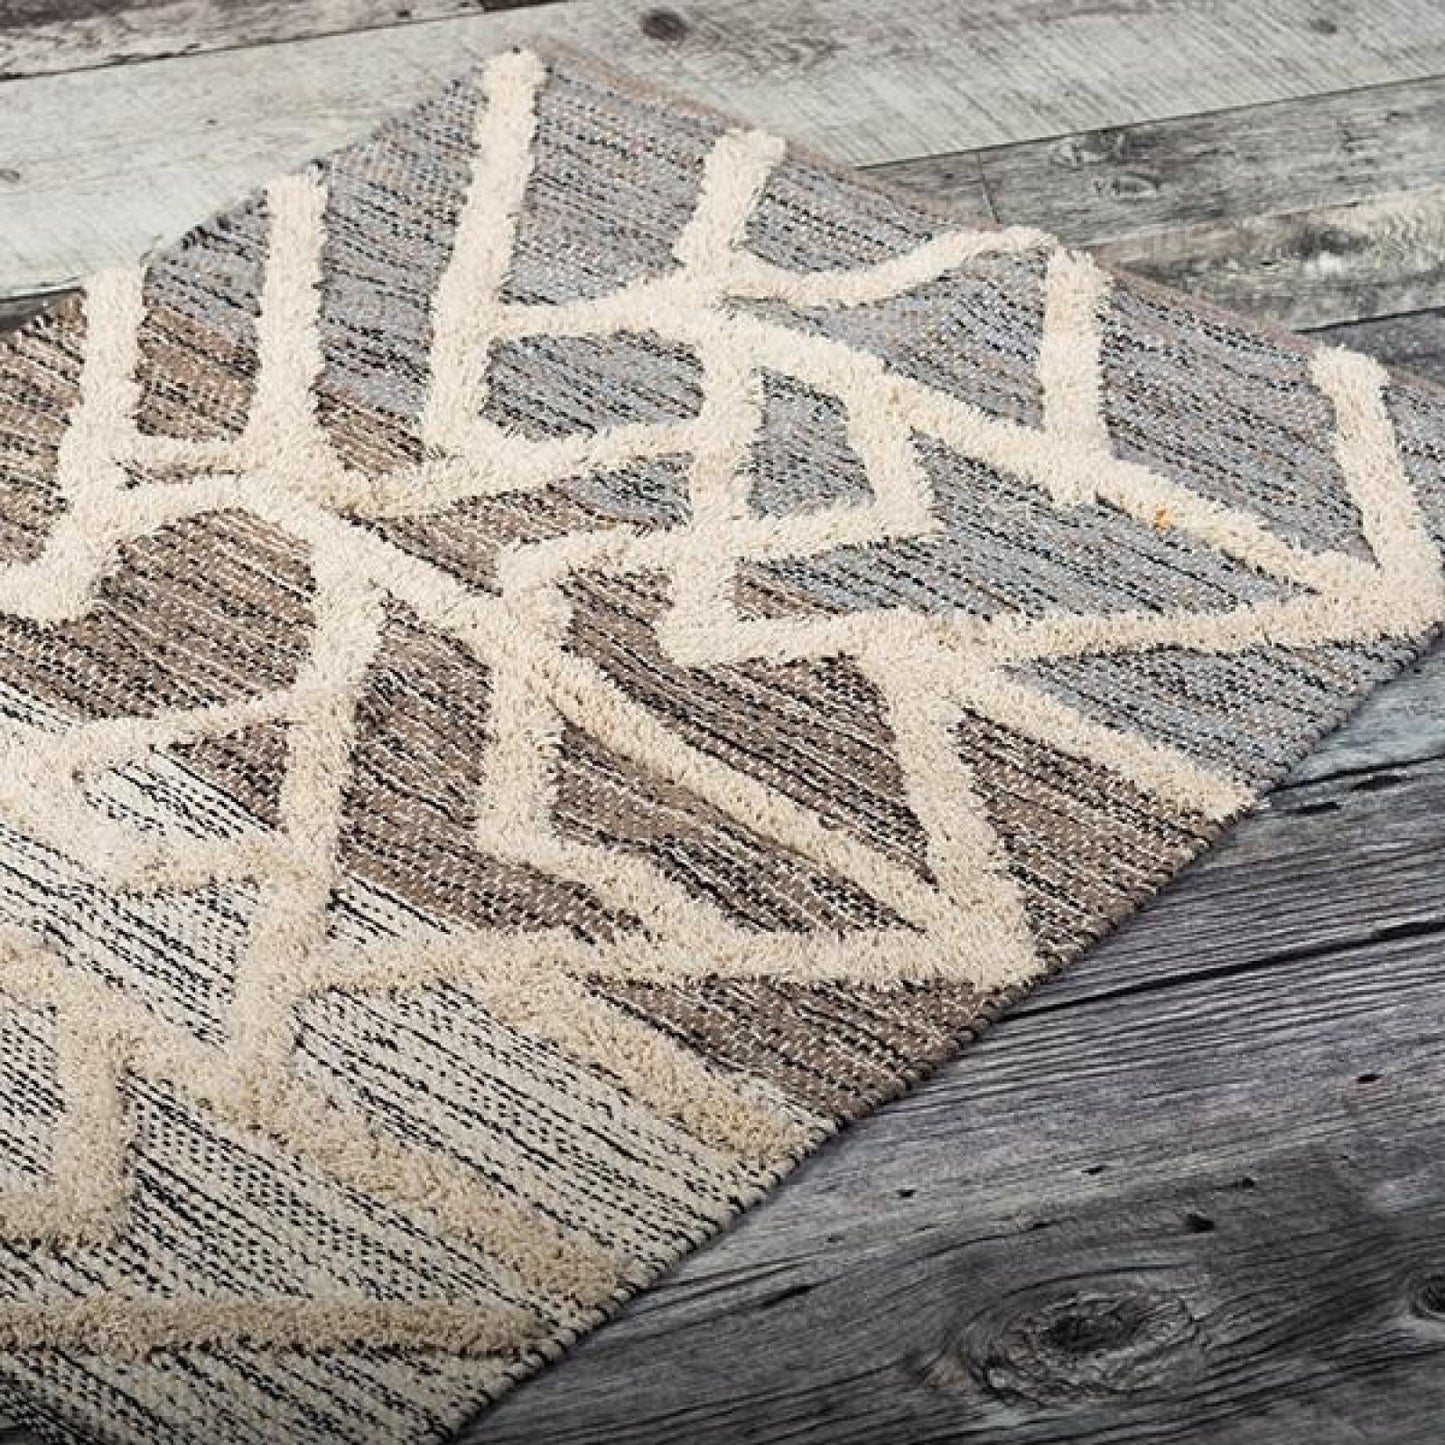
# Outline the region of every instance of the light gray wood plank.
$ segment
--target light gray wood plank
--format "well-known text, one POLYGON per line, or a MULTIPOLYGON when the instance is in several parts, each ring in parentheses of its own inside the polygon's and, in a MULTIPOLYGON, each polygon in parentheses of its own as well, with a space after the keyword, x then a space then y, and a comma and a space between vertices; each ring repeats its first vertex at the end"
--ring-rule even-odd
POLYGON ((1045 210, 1058 215, 1067 237, 1092 244, 1244 216, 1282 215, 1378 199, 1445 184, 1445 155, 1439 143, 1445 128, 1445 79, 1435 78, 1099 131, 983 151, 976 158, 995 206, 1009 219, 1045 210))
POLYGON ((1042 226, 1108 261, 1264 319, 1302 328, 1412 311, 1445 302, 1445 79, 1433 79, 1152 123, 1118 127, 973 153, 923 159, 881 168, 886 180, 970 207, 980 178, 996 219, 1042 226))
POLYGON ((850 163, 871 164, 1427 76, 1445 71, 1445 12, 1430 0, 1381 0, 1369 10, 1344 9, 1325 27, 1315 0, 1284 0, 1265 8, 1249 0, 1163 0, 1144 6, 1124 0, 995 0, 975 6, 937 6, 929 0, 838 0, 823 9, 802 0, 720 0, 703 10, 679 10, 680 26, 658 25, 654 6, 637 0, 574 0, 559 5, 170 59, 88 73, 36 77, 0 86, 0 226, 0 295, 58 287, 96 267, 136 257, 285 168, 358 135, 488 49, 522 40, 562 41, 656 83, 716 104, 850 163))
MULTIPOLYGON (((539 2, 535 0, 4 0, 0 5, 0 75, 9 78, 327 35, 467 16, 539 2)), ((1133 54, 1063 57, 1066 68, 1085 62, 1092 88, 1102 89, 1118 61, 1135 66, 1153 35, 1118 24, 1149 8, 1174 12, 1184 44, 1212 30, 1244 73, 1225 85, 1258 81, 1261 56, 1226 30, 1239 7, 1220 0, 1168 0, 1151 8, 1120 0, 975 0, 946 19, 951 37, 1012 57, 1020 38, 1039 34, 1045 52, 1119 38, 1133 54)), ((1256 19, 1248 34, 1278 55, 1286 79, 1303 78, 1340 63, 1355 42, 1382 49, 1380 35, 1352 6, 1327 17, 1306 6, 1279 5, 1263 25, 1256 19)), ((828 60, 857 40, 877 41, 895 28, 891 13, 867 13, 854 6, 833 6, 832 24, 800 23, 801 9, 756 37, 750 58, 776 69, 828 60), (792 38, 786 50, 769 42, 773 34, 792 38)), ((733 5, 650 5, 636 10, 647 38, 674 44, 702 38, 742 37, 733 5)), ((1421 39, 1414 21, 1424 11, 1415 7, 1389 16, 1407 44, 1421 39)), ((1040 96, 1030 106, 1037 113, 1046 104, 1073 105, 1071 97, 1040 96)), ((1158 53, 1147 57, 1161 75, 1171 66, 1169 57, 1158 53)), ((903 36, 900 43, 913 45, 918 37, 903 36)))
POLYGON ((460 16, 540 2, 536 0, 127 0, 118 4, 113 0, 0 0, 0 78, 8 79, 322 35, 336 34, 460 16))
POLYGON ((1091 249, 1106 262, 1289 327, 1315 327, 1430 307, 1445 301, 1445 186, 1280 216, 1248 216, 1236 220, 1186 227, 1174 232, 1106 242, 1091 249))

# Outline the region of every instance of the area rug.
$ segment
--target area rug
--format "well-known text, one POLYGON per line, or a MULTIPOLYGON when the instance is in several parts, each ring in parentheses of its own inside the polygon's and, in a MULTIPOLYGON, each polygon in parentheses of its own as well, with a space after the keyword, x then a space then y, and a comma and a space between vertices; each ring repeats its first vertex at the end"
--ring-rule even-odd
POLYGON ((275 184, 141 265, 107 272, 8 340, 0 360, 0 1408, 49 1441, 254 1445, 438 1441, 768 1190, 827 1135, 931 1069, 1006 1004, 1139 906, 1432 631, 1443 614, 1445 403, 1361 357, 1280 337, 1117 275, 1027 229, 981 229, 849 177, 737 123, 644 93, 583 63, 508 52, 365 142, 275 184))

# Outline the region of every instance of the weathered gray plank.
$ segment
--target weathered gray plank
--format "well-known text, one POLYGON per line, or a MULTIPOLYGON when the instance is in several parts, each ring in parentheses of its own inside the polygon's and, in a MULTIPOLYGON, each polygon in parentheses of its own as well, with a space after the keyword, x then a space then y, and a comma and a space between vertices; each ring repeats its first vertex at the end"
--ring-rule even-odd
POLYGON ((1313 327, 1434 306, 1445 299, 1445 186, 1280 216, 1257 216, 1187 227, 1175 232, 1108 242, 1092 248, 1105 261, 1287 326, 1313 327))
POLYGON ((647 0, 575 0, 553 6, 171 59, 89 73, 38 77, 0 85, 0 202, 0 284, 7 295, 55 287, 100 265, 132 258, 285 168, 357 135, 484 51, 519 40, 558 39, 655 82, 712 102, 851 163, 870 164, 1439 74, 1445 70, 1445 12, 1430 0, 1385 0, 1322 23, 1316 1, 1192 0, 994 0, 975 6, 936 6, 928 0, 839 0, 821 9, 802 0, 722 0, 663 24, 647 0))
POLYGON ((1042 226, 1116 264, 1258 316, 1302 328, 1410 311, 1445 302, 1445 148, 1445 80, 1436 79, 1105 130, 883 167, 884 176, 896 183, 973 208, 981 185, 996 219, 1042 226))
POLYGON ((1069 237, 1093 243, 1214 223, 1234 217, 1290 214, 1372 200, 1445 184, 1445 157, 1438 142, 1445 125, 1445 79, 1436 78, 1093 132, 980 152, 977 160, 993 202, 1007 218, 1052 211, 1070 228, 1069 237))
POLYGON ((1322 328, 1317 334, 1326 339, 1367 352, 1386 363, 1445 386, 1445 309, 1434 308, 1424 311, 1322 328))
POLYGON ((271 42, 428 21, 538 3, 543 0, 122 0, 18 0, 0 2, 0 80, 271 42))
POLYGON ((1445 1011, 1437 938, 1385 944, 1141 998, 1099 1000, 1051 1017, 1010 1019, 941 1077, 823 1153, 765 1210, 686 1264, 551 1374, 523 1388, 468 1437, 478 1445, 760 1441, 825 1442, 1093 1442, 1154 1441, 1433 1445, 1445 1393, 1438 1240, 1445 1217, 1445 1126, 1438 1103, 1445 1076, 1437 1040, 1445 1011))
MULTIPOLYGON (((0 4, 0 75, 9 78, 378 28, 465 16, 539 2, 535 0, 7 0, 0 4)), ((1113 66, 1136 64, 1152 38, 1152 25, 1137 31, 1128 22, 1147 8, 1173 12, 1185 46, 1202 32, 1229 49, 1243 74, 1234 81, 1247 87, 1260 78, 1261 53, 1228 29, 1241 11, 1255 21, 1248 32, 1271 50, 1280 50, 1281 79, 1298 82, 1340 62, 1357 42, 1379 49, 1395 44, 1357 12, 1322 17, 1312 9, 1285 4, 1262 26, 1251 12, 1226 0, 1167 0, 1150 8, 1119 0, 977 0, 947 19, 951 36, 1012 58, 1019 30, 1028 36, 1042 26, 1043 49, 1082 48, 1102 40, 1123 40, 1126 52, 1063 57, 1067 67, 1085 60, 1092 88, 1102 89, 1113 66)), ((872 12, 864 34, 859 34, 859 7, 835 6, 828 30, 817 23, 769 27, 772 33, 792 37, 787 50, 776 48, 757 35, 750 59, 778 68, 829 60, 857 39, 877 39, 898 28, 891 13, 872 12)), ((723 34, 742 40, 735 2, 707 7, 654 5, 638 8, 648 37, 675 44, 701 35, 706 43, 723 34)), ((1413 22, 1424 11, 1417 6, 1390 16, 1399 37, 1411 42, 1421 38, 1413 22)), ((1036 115, 1047 104, 1072 108, 1074 98, 1040 95, 1030 105, 1036 115)), ((910 18, 905 13, 900 43, 913 46, 926 37, 906 34, 910 18)), ((1147 56, 1156 71, 1167 71, 1171 58, 1157 54, 1147 56)), ((1296 83, 1282 93, 1304 93, 1296 83)))

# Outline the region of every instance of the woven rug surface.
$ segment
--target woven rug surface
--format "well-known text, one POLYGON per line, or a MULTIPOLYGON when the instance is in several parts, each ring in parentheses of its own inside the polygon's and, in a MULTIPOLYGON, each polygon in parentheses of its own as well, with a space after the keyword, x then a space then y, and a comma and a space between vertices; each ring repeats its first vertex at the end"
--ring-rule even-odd
POLYGON ((741 125, 642 93, 581 63, 508 52, 365 142, 272 186, 138 267, 105 272, 0 348, 0 1405, 48 1441, 292 1445, 438 1441, 759 1196, 834 1129, 917 1079, 1032 982, 1067 962, 1157 890, 1369 687, 1414 654, 1444 613, 1445 403, 1361 357, 1275 336, 1101 269, 1034 232, 974 227, 858 182, 741 125))

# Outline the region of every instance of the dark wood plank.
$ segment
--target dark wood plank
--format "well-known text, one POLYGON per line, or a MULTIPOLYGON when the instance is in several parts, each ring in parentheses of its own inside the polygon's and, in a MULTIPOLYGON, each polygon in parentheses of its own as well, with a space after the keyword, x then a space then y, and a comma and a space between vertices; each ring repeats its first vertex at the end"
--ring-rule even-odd
MULTIPOLYGON (((1341 771, 1278 789, 1261 812, 1240 825, 1198 866, 1202 880, 1164 893, 1151 905, 1151 928, 1124 931, 1112 940, 1103 965, 1075 968, 1018 1006, 1018 1012, 1050 1011, 1106 993, 1123 996, 1201 978, 1227 980, 1242 961, 1250 968, 1281 964, 1351 946, 1445 930, 1445 871, 1439 864, 1445 837, 1445 761, 1438 755, 1425 760, 1378 761, 1358 771, 1349 762, 1351 754, 1387 755, 1391 739, 1367 723, 1350 729, 1342 745, 1341 771)), ((1430 671, 1436 712, 1445 700, 1445 654, 1435 656, 1430 671)), ((1314 771, 1328 766, 1328 750, 1309 764, 1314 771)))
POLYGON ((1432 308, 1424 311, 1322 328, 1318 333, 1322 338, 1367 352, 1383 362, 1445 386, 1445 308, 1432 308))
POLYGON ((981 182, 996 220, 1042 226, 1110 262, 1255 315, 1300 328, 1407 312, 1445 301, 1445 79, 1431 79, 1204 115, 1132 125, 883 167, 880 172, 893 182, 970 205, 981 182))

